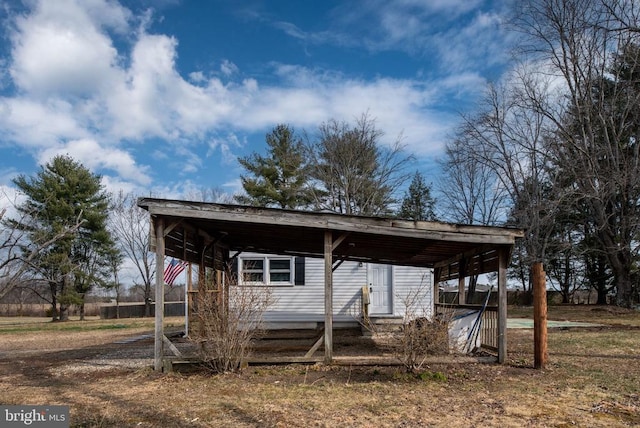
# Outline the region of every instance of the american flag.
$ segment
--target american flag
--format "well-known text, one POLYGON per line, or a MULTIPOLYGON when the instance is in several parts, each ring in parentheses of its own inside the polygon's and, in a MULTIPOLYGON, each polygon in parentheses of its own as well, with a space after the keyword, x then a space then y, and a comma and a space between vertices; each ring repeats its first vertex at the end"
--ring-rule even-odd
POLYGON ((179 274, 186 268, 187 262, 179 261, 173 258, 172 258, 170 264, 165 268, 164 275, 164 282, 170 286, 171 286, 179 274))

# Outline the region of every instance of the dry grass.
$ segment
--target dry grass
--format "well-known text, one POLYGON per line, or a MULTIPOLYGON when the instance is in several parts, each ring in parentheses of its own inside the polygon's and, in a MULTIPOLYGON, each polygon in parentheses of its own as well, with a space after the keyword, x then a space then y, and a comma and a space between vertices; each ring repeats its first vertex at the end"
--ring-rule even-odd
MULTIPOLYGON (((111 321, 100 322, 84 331, 48 329, 40 335, 27 330, 30 340, 22 350, 32 349, 28 358, 13 352, 13 346, 26 337, 24 332, 0 330, 0 384, 2 404, 58 404, 71 405, 72 426, 162 427, 363 426, 392 427, 443 426, 557 427, 572 426, 608 427, 640 425, 640 329, 640 313, 611 318, 615 327, 555 329, 549 331, 550 362, 547 370, 532 370, 532 330, 509 330, 509 356, 507 364, 433 364, 420 376, 412 376, 399 367, 251 366, 243 374, 207 375, 202 372, 163 375, 146 368, 110 368, 99 370, 62 370, 108 353, 153 347, 152 339, 124 345, 113 344, 114 338, 139 334, 145 327, 132 323, 130 328, 106 328, 111 321), (64 346, 53 349, 51 343, 64 342, 64 346)), ((590 320, 590 313, 571 308, 566 316, 578 320, 590 320)))
MULTIPOLYGON (((633 310, 612 306, 580 305, 558 305, 558 306, 548 306, 548 319, 558 321, 576 321, 607 324, 612 325, 620 324, 640 327, 640 318, 637 310, 633 310)), ((508 313, 509 317, 514 317, 533 318, 533 307, 509 307, 508 313)))

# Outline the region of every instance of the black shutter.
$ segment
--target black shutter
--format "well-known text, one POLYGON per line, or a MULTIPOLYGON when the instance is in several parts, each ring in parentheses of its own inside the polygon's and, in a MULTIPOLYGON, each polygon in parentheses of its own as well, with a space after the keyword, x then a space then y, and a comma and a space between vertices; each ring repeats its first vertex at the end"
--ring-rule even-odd
POLYGON ((305 258, 303 257, 296 257, 295 260, 295 285, 304 285, 305 283, 305 258))
POLYGON ((233 257, 231 260, 231 265, 230 267, 231 273, 237 277, 238 273, 238 257, 233 257))

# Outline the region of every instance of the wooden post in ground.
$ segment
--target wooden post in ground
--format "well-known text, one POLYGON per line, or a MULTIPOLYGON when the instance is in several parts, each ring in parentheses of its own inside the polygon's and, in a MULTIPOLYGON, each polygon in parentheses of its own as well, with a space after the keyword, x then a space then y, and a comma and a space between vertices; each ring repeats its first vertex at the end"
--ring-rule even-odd
POLYGON ((161 372, 163 368, 164 334, 163 328, 164 310, 164 255, 165 251, 164 230, 164 219, 157 217, 153 220, 155 227, 156 253, 156 263, 155 308, 154 361, 154 369, 161 372))
POLYGON ((332 363, 332 344, 332 332, 333 310, 332 304, 333 292, 332 279, 333 275, 333 259, 332 255, 333 251, 333 245, 332 232, 326 230, 324 240, 324 272, 325 288, 324 295, 325 299, 324 306, 325 311, 324 340, 325 357, 324 360, 326 364, 332 363))
POLYGON ((507 351, 507 288, 506 290, 507 273, 508 249, 503 248, 498 251, 498 318, 497 322, 498 326, 498 362, 502 364, 506 361, 507 351))
POLYGON ((532 267, 533 292, 534 308, 534 367, 537 369, 544 369, 548 360, 547 341, 547 309, 546 286, 546 276, 541 262, 535 262, 532 267))

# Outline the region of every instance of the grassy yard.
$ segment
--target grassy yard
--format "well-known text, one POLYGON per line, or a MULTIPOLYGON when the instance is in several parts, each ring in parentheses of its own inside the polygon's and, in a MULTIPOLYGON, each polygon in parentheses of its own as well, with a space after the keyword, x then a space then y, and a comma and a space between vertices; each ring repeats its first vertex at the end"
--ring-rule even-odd
MULTIPOLYGON (((153 339, 124 345, 115 344, 119 339, 152 332, 153 320, 145 319, 36 324, 0 323, 0 403, 5 404, 62 404, 71 406, 72 426, 162 427, 363 426, 388 427, 457 426, 544 427, 586 426, 593 427, 636 426, 640 424, 640 313, 583 307, 549 307, 549 319, 597 322, 605 327, 553 329, 549 332, 549 364, 546 370, 533 370, 533 332, 529 330, 508 330, 508 364, 434 364, 418 376, 408 374, 398 367, 341 367, 316 365, 258 366, 247 368, 243 373, 213 376, 202 372, 159 374, 146 367, 134 368, 88 365, 88 361, 107 353, 153 347, 153 339)), ((531 308, 509 308, 510 315, 527 317, 531 308)), ((171 317, 166 324, 178 328, 183 320, 171 317)))

